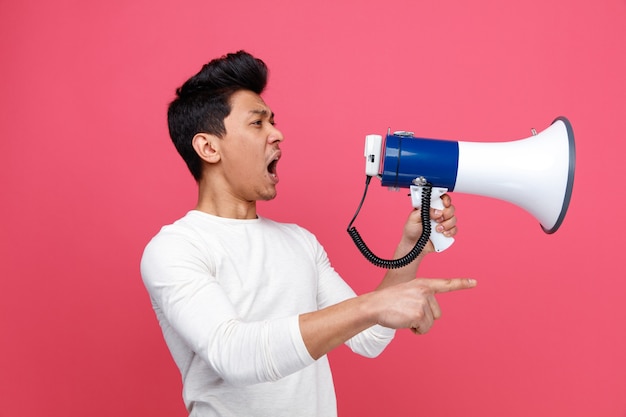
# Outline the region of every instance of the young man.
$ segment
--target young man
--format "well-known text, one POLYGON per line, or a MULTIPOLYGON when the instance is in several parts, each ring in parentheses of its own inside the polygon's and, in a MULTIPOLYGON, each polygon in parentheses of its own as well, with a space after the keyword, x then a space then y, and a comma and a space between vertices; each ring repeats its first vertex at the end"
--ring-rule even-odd
MULTIPOLYGON (((416 261, 401 269, 388 271, 376 290, 358 297, 333 269, 322 246, 311 233, 293 224, 281 224, 257 215, 256 201, 274 199, 278 182, 277 165, 281 157, 282 133, 274 126, 274 114, 260 96, 266 86, 267 68, 263 62, 242 51, 212 61, 177 90, 177 98, 170 104, 168 115, 170 134, 177 149, 187 164, 199 187, 197 206, 174 224, 163 227, 147 246, 142 259, 141 272, 167 344, 182 376, 184 400, 190 416, 336 416, 335 394, 326 353, 344 342, 355 352, 370 357, 378 355, 394 337, 394 329, 408 328, 419 334, 426 333, 441 313, 434 295, 441 292, 473 287, 474 280, 416 279, 417 268, 425 253, 434 251, 430 243, 416 261)), ((420 212, 415 211, 409 215, 395 256, 403 256, 414 246, 421 232, 420 212)), ((450 235, 456 234, 456 218, 449 198, 446 194, 443 212, 431 212, 439 222, 438 231, 450 235)))

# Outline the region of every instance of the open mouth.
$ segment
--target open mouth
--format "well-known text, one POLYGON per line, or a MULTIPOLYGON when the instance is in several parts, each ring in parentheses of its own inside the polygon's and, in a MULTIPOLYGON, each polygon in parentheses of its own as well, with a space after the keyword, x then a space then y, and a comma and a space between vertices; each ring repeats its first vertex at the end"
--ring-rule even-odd
POLYGON ((277 169, 278 158, 277 158, 273 160, 272 160, 268 166, 267 169, 270 175, 274 177, 276 177, 277 173, 276 167, 277 169))

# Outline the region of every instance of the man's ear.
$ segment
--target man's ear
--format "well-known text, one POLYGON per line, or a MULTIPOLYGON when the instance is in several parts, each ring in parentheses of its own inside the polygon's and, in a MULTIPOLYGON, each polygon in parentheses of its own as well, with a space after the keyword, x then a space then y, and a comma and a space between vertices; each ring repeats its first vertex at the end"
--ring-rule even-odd
POLYGON ((215 163, 219 161, 221 157, 220 154, 220 139, 214 135, 206 133, 197 133, 192 140, 192 145, 194 149, 201 159, 209 163, 215 163))

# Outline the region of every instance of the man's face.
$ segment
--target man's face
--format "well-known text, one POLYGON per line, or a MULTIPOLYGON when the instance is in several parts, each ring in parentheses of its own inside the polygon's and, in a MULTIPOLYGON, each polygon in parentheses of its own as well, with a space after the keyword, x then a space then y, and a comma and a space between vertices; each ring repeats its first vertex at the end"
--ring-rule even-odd
POLYGON ((232 197, 246 201, 269 200, 276 196, 276 185, 279 180, 276 169, 277 162, 281 155, 279 144, 283 139, 283 135, 274 125, 274 115, 259 95, 247 90, 242 90, 235 93, 231 98, 231 113, 223 120, 226 132, 221 141, 221 155, 222 171, 226 185, 226 192, 232 193, 232 197))

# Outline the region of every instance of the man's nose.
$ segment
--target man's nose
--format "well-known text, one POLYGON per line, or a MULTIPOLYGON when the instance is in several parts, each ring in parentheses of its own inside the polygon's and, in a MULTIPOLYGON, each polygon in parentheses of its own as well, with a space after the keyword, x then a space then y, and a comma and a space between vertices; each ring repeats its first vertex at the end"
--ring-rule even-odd
POLYGON ((284 139, 282 132, 278 129, 274 127, 273 127, 267 140, 271 143, 278 142, 282 142, 284 139))

